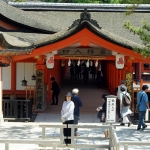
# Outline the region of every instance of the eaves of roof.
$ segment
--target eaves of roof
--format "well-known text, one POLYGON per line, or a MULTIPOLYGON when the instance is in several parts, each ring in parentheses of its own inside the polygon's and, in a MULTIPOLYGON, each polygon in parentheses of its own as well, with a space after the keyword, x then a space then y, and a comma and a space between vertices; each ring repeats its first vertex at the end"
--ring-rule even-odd
POLYGON ((37 14, 33 14, 30 12, 26 12, 20 9, 14 7, 8 4, 1 0, 0 1, 0 17, 4 17, 8 19, 13 22, 17 23, 21 25, 26 26, 30 28, 32 28, 40 31, 44 31, 50 33, 50 32, 53 33, 60 31, 60 27, 59 27, 54 23, 56 22, 52 22, 41 16, 37 14))
POLYGON ((4 51, 3 49, 0 54, 6 55, 6 52, 9 52, 11 55, 19 53, 24 51, 25 52, 29 52, 28 54, 35 48, 40 47, 54 43, 55 43, 73 35, 78 32, 85 28, 89 29, 92 33, 94 33, 98 36, 110 42, 115 44, 126 48, 133 49, 136 47, 140 49, 144 48, 145 47, 141 45, 130 41, 121 37, 111 33, 101 28, 99 28, 92 24, 88 21, 84 20, 79 24, 67 30, 63 30, 54 34, 36 34, 29 33, 25 35, 24 33, 17 33, 13 32, 11 33, 7 33, 8 35, 5 34, 5 40, 4 37, 4 32, 1 37, 2 38, 3 36, 3 41, 4 39, 6 43, 10 43, 9 44, 8 48, 6 45, 6 49, 10 50, 8 51, 4 51), (18 42, 21 42, 21 46, 23 47, 21 50, 19 46, 17 47, 18 42), (12 41, 14 42, 12 43, 9 42, 13 40, 11 39, 16 39, 12 41), (13 45, 17 46, 16 47, 12 49, 13 45), (25 45, 28 41, 29 45, 25 45), (38 38, 39 37, 41 38, 38 38))
MULTIPOLYGON (((84 3, 55 3, 37 2, 9 2, 7 3, 15 7, 25 10, 34 10, 57 11, 83 11, 84 8, 87 8, 89 12, 123 12, 127 11, 127 7, 131 6, 133 5, 125 4, 102 4, 84 3)), ((150 12, 150 5, 148 4, 141 4, 133 11, 138 12, 150 12)))

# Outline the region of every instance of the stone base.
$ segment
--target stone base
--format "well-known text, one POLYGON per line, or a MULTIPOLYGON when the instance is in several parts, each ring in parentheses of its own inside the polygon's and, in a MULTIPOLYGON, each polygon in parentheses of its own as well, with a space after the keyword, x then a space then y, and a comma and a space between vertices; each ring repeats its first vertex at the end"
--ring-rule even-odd
POLYGON ((3 115, 4 114, 0 114, 0 123, 4 122, 3 115))

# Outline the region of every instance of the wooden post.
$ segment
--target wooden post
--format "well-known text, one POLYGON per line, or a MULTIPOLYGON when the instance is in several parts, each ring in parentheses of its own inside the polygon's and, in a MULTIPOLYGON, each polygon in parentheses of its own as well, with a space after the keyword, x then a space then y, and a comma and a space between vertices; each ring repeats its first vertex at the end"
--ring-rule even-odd
POLYGON ((3 118, 2 105, 2 89, 3 91, 2 86, 2 67, 0 67, 0 122, 3 122, 3 118))

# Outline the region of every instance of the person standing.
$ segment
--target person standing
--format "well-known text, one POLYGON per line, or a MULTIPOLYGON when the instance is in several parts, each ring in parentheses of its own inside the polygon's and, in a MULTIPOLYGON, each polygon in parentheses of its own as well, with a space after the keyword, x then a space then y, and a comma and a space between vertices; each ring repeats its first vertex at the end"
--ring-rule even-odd
POLYGON ((88 68, 85 66, 84 69, 83 73, 81 74, 83 74, 83 78, 85 86, 87 83, 88 85, 89 72, 88 68))
POLYGON ((56 82, 54 77, 51 77, 52 85, 51 92, 52 90, 52 101, 51 105, 58 105, 58 96, 60 92, 60 89, 57 82, 56 82), (56 103, 55 101, 56 98, 56 103))
POLYGON ((118 114, 118 119, 119 117, 118 121, 121 122, 122 120, 121 114, 120 111, 120 97, 121 89, 120 91, 121 86, 124 86, 125 90, 126 93, 128 90, 126 86, 126 80, 122 80, 121 83, 121 85, 117 86, 114 92, 114 95, 117 95, 117 99, 116 103, 117 101, 118 112, 117 110, 118 114))
POLYGON ((73 116, 75 105, 74 107, 74 103, 70 100, 72 99, 72 95, 71 92, 68 92, 65 96, 65 101, 63 103, 61 113, 61 117, 63 124, 67 124, 67 128, 64 128, 64 136, 68 138, 64 139, 65 144, 71 144, 71 139, 68 139, 69 136, 70 138, 71 134, 71 128, 68 128, 68 124, 73 124, 74 122, 74 114, 73 116))
POLYGON ((124 85, 120 87, 120 92, 121 90, 120 97, 120 105, 121 115, 123 119, 122 118, 122 123, 120 125, 124 126, 127 122, 128 126, 128 128, 131 124, 131 123, 128 118, 128 115, 133 113, 132 112, 130 109, 130 106, 124 106, 124 102, 123 101, 125 100, 124 95, 126 95, 130 100, 131 102, 131 98, 129 93, 127 92, 126 91, 126 86, 124 85))
MULTIPOLYGON (((74 111, 74 124, 78 124, 78 122, 80 114, 80 107, 82 107, 82 105, 83 105, 81 100, 79 96, 78 97, 79 91, 77 88, 74 88, 72 91, 73 96, 72 101, 73 101, 75 106, 74 111)), ((75 136, 80 136, 77 132, 77 128, 75 128, 75 136)))
POLYGON ((97 116, 100 120, 100 122, 105 122, 106 118, 106 107, 107 103, 106 105, 107 99, 106 95, 107 96, 108 95, 104 94, 102 96, 103 103, 104 102, 102 106, 98 107, 96 110, 98 111, 98 115, 97 116))
POLYGON ((146 93, 148 90, 148 86, 147 85, 143 85, 142 88, 142 92, 141 90, 138 94, 137 104, 139 105, 139 120, 137 130, 142 130, 140 129, 144 130, 147 126, 144 121, 145 116, 146 112, 146 110, 147 108, 149 112, 150 111, 149 107, 149 103, 147 94, 146 93), (142 129, 141 127, 142 125, 142 129))

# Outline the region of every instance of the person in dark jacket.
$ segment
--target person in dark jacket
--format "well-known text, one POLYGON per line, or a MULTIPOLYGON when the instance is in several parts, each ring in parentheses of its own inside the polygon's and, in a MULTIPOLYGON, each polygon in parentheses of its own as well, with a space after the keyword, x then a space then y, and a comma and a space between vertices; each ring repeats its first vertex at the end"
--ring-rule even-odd
POLYGON ((106 106, 107 108, 106 103, 107 97, 106 96, 108 95, 104 94, 103 93, 102 98, 104 102, 103 105, 97 108, 96 110, 100 112, 100 117, 99 115, 100 121, 101 122, 105 122, 106 114, 106 106))
POLYGON ((83 71, 82 75, 83 73, 83 78, 85 86, 87 83, 88 85, 89 72, 88 68, 86 67, 84 67, 83 71))
POLYGON ((58 96, 60 92, 60 89, 57 82, 56 82, 54 77, 51 77, 52 85, 51 92, 52 90, 52 101, 51 105, 58 105, 58 96), (55 101, 56 98, 56 103, 55 101))
MULTIPOLYGON (((77 88, 74 88, 72 91, 73 96, 72 101, 73 101, 75 106, 74 111, 74 124, 78 124, 78 122, 80 114, 80 107, 82 107, 82 105, 83 105, 81 100, 79 96, 78 97, 79 91, 77 88)), ((75 136, 80 136, 77 132, 77 128, 75 128, 75 136)))

